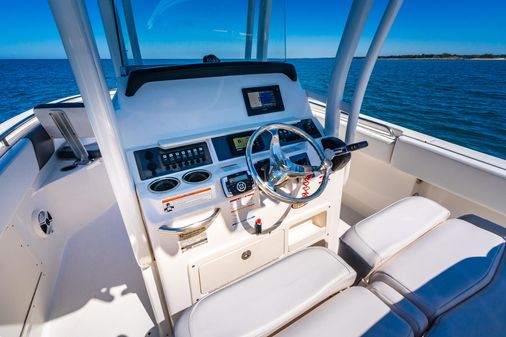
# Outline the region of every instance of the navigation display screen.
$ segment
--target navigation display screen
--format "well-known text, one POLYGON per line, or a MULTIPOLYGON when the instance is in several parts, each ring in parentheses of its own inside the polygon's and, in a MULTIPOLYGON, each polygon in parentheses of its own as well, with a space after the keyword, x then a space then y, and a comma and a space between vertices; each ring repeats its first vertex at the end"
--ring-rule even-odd
POLYGON ((250 105, 253 109, 265 107, 271 107, 276 105, 276 100, 274 94, 274 92, 269 90, 270 91, 261 91, 249 92, 248 95, 249 103, 250 105))
POLYGON ((284 107, 280 91, 279 86, 275 85, 275 86, 262 87, 254 88, 248 88, 242 89, 248 116, 252 116, 262 114, 283 111, 284 107))
POLYGON ((236 137, 232 138, 232 140, 234 147, 237 152, 239 152, 243 151, 246 147, 247 144, 250 137, 251 136, 244 136, 240 137, 236 137))

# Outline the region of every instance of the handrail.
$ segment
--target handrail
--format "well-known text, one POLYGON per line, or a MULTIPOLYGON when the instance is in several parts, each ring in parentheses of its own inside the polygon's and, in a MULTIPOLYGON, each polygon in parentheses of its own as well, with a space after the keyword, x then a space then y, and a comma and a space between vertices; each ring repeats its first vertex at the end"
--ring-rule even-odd
POLYGON ((24 129, 31 130, 38 121, 35 116, 31 114, 9 127, 0 134, 0 158, 19 140, 27 133, 22 131, 24 129), (19 129, 21 131, 18 133, 19 129))
POLYGON ((370 45, 355 88, 352 100, 346 131, 345 143, 354 143, 355 134, 361 108, 367 87, 382 46, 402 5, 403 0, 390 0, 388 4, 372 41, 370 45))
POLYGON ((339 116, 342 108, 342 104, 346 82, 351 64, 366 22, 374 0, 354 0, 352 4, 336 55, 336 59, 329 86, 327 98, 325 125, 325 132, 327 136, 332 136, 339 137, 339 126, 340 120, 339 116))
POLYGON ((134 183, 129 171, 126 156, 123 150, 118 130, 115 112, 105 78, 95 39, 92 32, 91 25, 83 0, 49 0, 49 4, 57 26, 88 116, 89 121, 102 154, 102 160, 109 178, 115 198, 123 220, 124 227, 127 233, 134 257, 141 270, 154 318, 158 328, 159 335, 168 335, 170 328, 165 327, 170 318, 166 304, 162 299, 164 296, 147 232, 135 190, 134 183))
MULTIPOLYGON (((386 130, 389 135, 394 138, 398 137, 400 135, 399 134, 395 132, 395 129, 387 125, 380 122, 375 121, 366 117, 360 116, 359 115, 358 119, 366 123, 372 124, 376 126, 380 127, 386 130)), ((348 123, 349 125, 349 119, 350 113, 346 111, 343 110, 342 113, 348 117, 348 123)), ((348 129, 348 125, 347 126, 348 129)))
MULTIPOLYGON (((369 123, 382 128, 386 130, 386 131, 391 137, 395 138, 399 136, 399 130, 397 130, 387 125, 364 116, 359 116, 359 120, 364 122, 369 123)), ((309 96, 308 100, 310 103, 321 107, 324 108, 326 107, 326 104, 314 99, 310 97, 309 96)), ((345 110, 341 112, 348 117, 349 113, 345 110)))
POLYGON ((36 117, 33 114, 26 117, 14 124, 6 130, 0 134, 0 143, 4 143, 4 146, 8 147, 12 145, 7 140, 8 136, 32 119, 36 117))
MULTIPOLYGON (((355 0, 352 4, 338 50, 336 55, 334 68, 332 72, 327 98, 325 125, 325 133, 329 136, 334 136, 339 137, 340 114, 344 109, 344 91, 351 63, 359 42, 366 21, 367 20, 374 0, 355 0)), ((350 108, 345 141, 349 143, 353 142, 360 111, 367 86, 373 69, 382 46, 397 14, 404 0, 389 0, 388 4, 383 14, 383 16, 374 36, 373 40, 369 46, 365 61, 356 84, 350 108)))
POLYGON ((182 227, 176 227, 176 228, 165 225, 159 226, 159 230, 167 232, 170 234, 185 234, 191 232, 197 231, 201 229, 207 229, 214 221, 220 213, 220 208, 215 208, 213 212, 210 216, 205 219, 196 222, 182 227))

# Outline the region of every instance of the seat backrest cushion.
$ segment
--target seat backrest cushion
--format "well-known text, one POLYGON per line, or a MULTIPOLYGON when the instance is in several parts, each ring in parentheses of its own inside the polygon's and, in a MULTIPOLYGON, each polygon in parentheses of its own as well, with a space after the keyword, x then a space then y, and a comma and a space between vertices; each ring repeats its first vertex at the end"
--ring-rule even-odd
POLYGON ((368 289, 372 292, 386 304, 405 321, 410 325, 414 332, 414 336, 422 336, 428 325, 428 320, 424 313, 410 301, 394 289, 385 283, 381 282, 373 282, 368 285, 368 289))
POLYGON ((441 224, 385 263, 371 275, 370 280, 385 282, 398 291, 421 309, 431 322, 441 314, 451 309, 487 286, 495 275, 505 250, 505 240, 499 236, 460 219, 451 219, 441 224))
POLYGON ((360 276, 364 276, 389 258, 394 255, 433 228, 447 219, 450 214, 448 210, 430 199, 416 196, 403 199, 374 214, 353 226, 342 236, 340 244, 339 253, 357 272, 360 276))
POLYGON ((454 336, 469 337, 473 336, 504 337, 506 332, 506 259, 503 257, 498 271, 490 284, 472 297, 441 316, 437 319, 427 335, 429 337, 439 337, 454 336))

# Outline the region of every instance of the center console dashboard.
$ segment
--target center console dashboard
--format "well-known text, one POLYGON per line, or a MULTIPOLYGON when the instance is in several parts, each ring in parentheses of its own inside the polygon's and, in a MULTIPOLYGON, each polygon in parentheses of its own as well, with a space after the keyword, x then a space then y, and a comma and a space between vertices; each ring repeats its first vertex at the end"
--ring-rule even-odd
MULTIPOLYGON (((206 141, 192 144, 165 149, 159 147, 155 147, 134 151, 135 160, 140 179, 144 180, 187 170, 193 169, 213 163, 206 141)), ((248 141, 254 130, 240 132, 211 138, 213 148, 219 161, 223 161, 244 156, 248 141)), ((291 124, 305 131, 314 138, 319 138, 322 136, 312 119, 306 119, 291 124)), ((256 139, 253 148, 253 153, 256 153, 269 150, 271 139, 270 133, 265 132, 256 139)), ((280 142, 282 146, 298 143, 303 141, 300 137, 293 133, 285 130, 279 130, 280 142)))
MULTIPOLYGON (((174 315, 212 291, 284 255, 323 240, 337 248, 337 229, 343 176, 342 172, 332 176, 325 192, 307 207, 296 209, 272 199, 261 193, 251 177, 245 158, 246 145, 253 132, 263 125, 274 123, 283 123, 297 126, 319 141, 324 137, 323 127, 310 110, 306 94, 298 81, 294 68, 288 65, 233 64, 229 65, 203 65, 137 72, 130 80, 119 79, 117 94, 114 101, 121 139, 158 266, 170 315, 174 315), (194 224, 206 224, 204 229, 186 232, 177 231, 183 228, 193 228, 194 224), (261 232, 257 233, 256 222, 261 222, 261 232)), ((279 130, 280 142, 286 155, 295 163, 318 165, 321 159, 307 142, 290 132, 279 130)), ((253 144, 253 160, 261 177, 268 172, 271 134, 265 131, 253 144)), ((315 191, 320 185, 322 176, 308 176, 286 187, 289 193, 299 196, 315 191)))

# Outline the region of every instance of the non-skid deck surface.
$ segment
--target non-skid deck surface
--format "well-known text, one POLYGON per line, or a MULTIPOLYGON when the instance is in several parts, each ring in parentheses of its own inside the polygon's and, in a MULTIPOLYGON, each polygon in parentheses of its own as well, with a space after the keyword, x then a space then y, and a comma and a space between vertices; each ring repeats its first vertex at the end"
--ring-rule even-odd
POLYGON ((140 270, 135 261, 117 206, 115 205, 91 223, 85 225, 67 242, 55 290, 51 314, 51 321, 44 330, 44 336, 56 337, 61 336, 143 336, 150 332, 150 336, 156 336, 158 331, 154 325, 149 301, 140 270))

